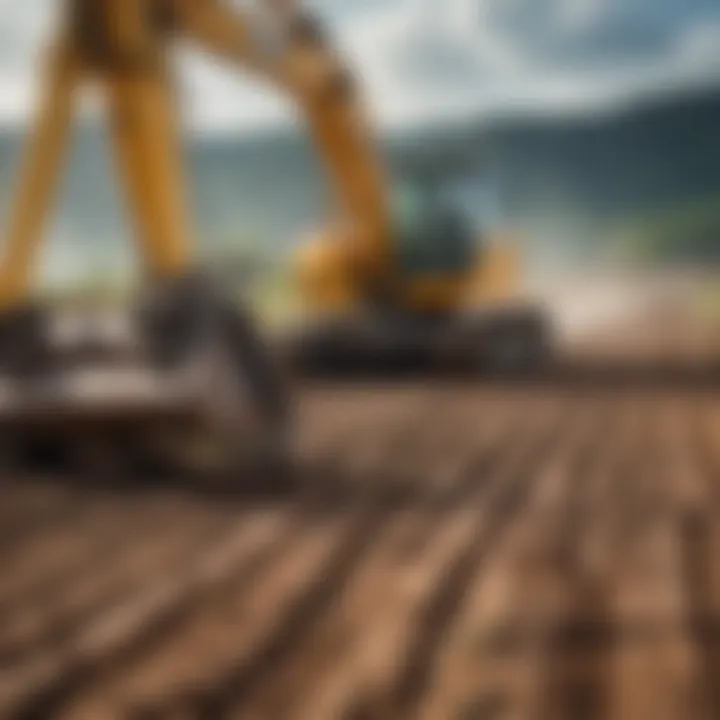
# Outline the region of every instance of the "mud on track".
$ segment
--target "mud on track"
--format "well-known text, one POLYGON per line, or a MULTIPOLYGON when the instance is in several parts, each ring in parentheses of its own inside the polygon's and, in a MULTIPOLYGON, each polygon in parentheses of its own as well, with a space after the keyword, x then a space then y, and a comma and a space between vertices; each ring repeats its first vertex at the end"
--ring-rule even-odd
POLYGON ((22 483, 9 479, 0 484, 0 718, 283 718, 303 720, 546 718, 712 718, 720 716, 720 565, 714 559, 720 548, 720 389, 672 384, 537 383, 518 386, 417 380, 402 383, 306 387, 301 393, 298 462, 303 491, 279 497, 206 492, 156 484, 81 486, 50 477, 22 483))

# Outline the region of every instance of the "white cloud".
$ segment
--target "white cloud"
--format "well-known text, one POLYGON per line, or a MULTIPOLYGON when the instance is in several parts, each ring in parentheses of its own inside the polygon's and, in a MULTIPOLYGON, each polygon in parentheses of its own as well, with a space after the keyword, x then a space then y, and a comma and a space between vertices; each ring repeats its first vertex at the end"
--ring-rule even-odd
POLYGON ((40 49, 47 38, 49 31, 57 16, 58 4, 56 0, 0 0, 0 122, 17 122, 23 120, 27 115, 36 98, 38 87, 36 78, 40 49))
POLYGON ((287 100, 271 89, 244 74, 196 53, 184 51, 180 58, 181 71, 179 77, 184 112, 190 125, 206 131, 239 130, 252 130, 285 121, 291 116, 292 110, 287 100))
MULTIPOLYGON (((641 92, 720 77, 720 8, 714 0, 636 0, 443 0, 314 0, 313 4, 332 27, 341 46, 361 78, 374 114, 383 125, 401 125, 418 121, 514 108, 532 108, 540 110, 579 109, 618 103, 641 92)), ((271 90, 196 53, 181 52, 180 75, 189 120, 194 126, 209 130, 243 130, 289 121, 295 115, 289 102, 271 90)), ((20 121, 28 115, 37 86, 33 70, 38 48, 60 3, 56 0, 0 0, 0 122, 20 121)))
POLYGON ((518 108, 546 111, 602 110, 659 90, 676 90, 684 86, 713 79, 720 80, 720 7, 711 0, 687 0, 685 9, 670 0, 576 0, 446 0, 441 9, 432 0, 408 0, 404 3, 405 19, 395 24, 395 36, 376 52, 376 62, 384 62, 398 97, 412 92, 419 115, 510 110, 518 108))
POLYGON ((703 70, 718 72, 720 68, 720 17, 716 22, 700 23, 689 28, 685 34, 679 38, 676 47, 676 56, 679 63, 691 70, 699 72, 703 70))

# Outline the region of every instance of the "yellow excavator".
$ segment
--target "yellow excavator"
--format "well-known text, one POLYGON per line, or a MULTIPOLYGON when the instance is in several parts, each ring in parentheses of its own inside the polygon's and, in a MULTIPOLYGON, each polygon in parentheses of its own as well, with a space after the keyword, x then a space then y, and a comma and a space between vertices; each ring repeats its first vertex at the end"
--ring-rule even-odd
POLYGON ((518 247, 512 237, 496 232, 485 234, 460 200, 464 177, 456 184, 452 168, 445 160, 431 160, 428 166, 416 162, 392 181, 390 196, 390 222, 386 239, 389 256, 384 274, 374 285, 358 274, 338 251, 337 235, 320 233, 301 244, 294 265, 294 276, 303 311, 289 348, 292 365, 303 373, 320 374, 339 370, 386 371, 417 369, 457 369, 488 374, 534 371, 549 360, 552 348, 552 330, 549 317, 540 304, 523 295, 524 279, 518 247))
MULTIPOLYGON (((353 118, 349 80, 313 22, 290 2, 268 0, 254 5, 213 0, 62 0, 60 25, 52 40, 44 67, 40 104, 28 141, 0 264, 0 443, 11 468, 24 459, 26 447, 43 447, 43 456, 67 452, 104 472, 115 472, 120 447, 123 461, 159 456, 190 469, 229 471, 280 457, 286 446, 292 408, 278 372, 247 313, 230 301, 199 266, 194 253, 193 225, 188 210, 171 67, 173 41, 189 40, 213 55, 248 70, 294 97, 307 114, 314 134, 338 176, 367 152, 353 118), (117 164, 132 218, 145 280, 132 315, 131 340, 121 346, 64 344, 57 313, 30 296, 44 222, 57 184, 79 91, 87 84, 95 85, 106 101, 117 164)), ((356 185, 348 194, 357 207, 365 207, 366 188, 356 185)), ((369 218, 373 238, 380 238, 379 218, 369 218)))
POLYGON ((382 371, 415 367, 452 368, 512 373, 531 371, 548 362, 552 351, 552 329, 549 315, 539 303, 526 296, 519 247, 512 237, 496 232, 485 235, 462 206, 457 191, 477 180, 477 163, 466 154, 424 147, 406 150, 404 162, 387 163, 361 110, 360 98, 349 79, 335 101, 346 110, 338 115, 339 124, 319 123, 321 148, 330 166, 337 218, 301 243, 293 265, 295 285, 302 309, 302 321, 291 334, 285 353, 293 368, 312 373, 351 369, 382 371))
MULTIPOLYGON (((354 80, 315 19, 299 9, 293 0, 259 0, 254 3, 219 0, 63 0, 60 25, 47 56, 39 110, 31 131, 0 264, 0 435, 5 453, 15 454, 26 437, 57 441, 107 470, 119 441, 125 459, 168 448, 189 467, 236 469, 250 459, 277 457, 285 446, 292 408, 275 365, 246 312, 229 300, 198 264, 185 187, 171 67, 172 42, 188 40, 213 55, 234 64, 292 97, 302 110, 338 195, 339 218, 332 228, 304 249, 299 267, 308 300, 323 316, 323 328, 329 312, 337 320, 347 312, 382 322, 377 327, 412 319, 406 326, 437 342, 430 318, 458 319, 462 299, 487 286, 488 261, 477 264, 468 256, 448 272, 424 269, 420 276, 399 272, 396 222, 388 179, 360 106, 354 80), (57 337, 54 313, 31 298, 31 284, 44 222, 54 194, 79 90, 87 83, 95 85, 106 100, 114 149, 146 279, 132 315, 132 342, 122 349, 63 347, 57 337)), ((408 220, 408 238, 426 222, 423 200, 410 200, 422 209, 408 220)))

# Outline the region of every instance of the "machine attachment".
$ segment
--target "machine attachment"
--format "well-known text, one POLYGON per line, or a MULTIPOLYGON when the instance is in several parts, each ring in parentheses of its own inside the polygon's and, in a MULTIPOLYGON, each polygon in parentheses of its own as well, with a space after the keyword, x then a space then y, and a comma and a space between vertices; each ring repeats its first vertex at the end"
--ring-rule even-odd
POLYGON ((138 471, 236 481, 252 477, 262 481, 286 468, 290 408, 281 381, 250 319, 199 274, 154 283, 141 296, 120 337, 101 339, 95 331, 84 339, 76 332, 62 332, 62 320, 34 307, 7 318, 1 332, 3 371, 0 381, 0 434, 6 471, 17 472, 36 467, 67 467, 97 475, 137 475, 138 471))

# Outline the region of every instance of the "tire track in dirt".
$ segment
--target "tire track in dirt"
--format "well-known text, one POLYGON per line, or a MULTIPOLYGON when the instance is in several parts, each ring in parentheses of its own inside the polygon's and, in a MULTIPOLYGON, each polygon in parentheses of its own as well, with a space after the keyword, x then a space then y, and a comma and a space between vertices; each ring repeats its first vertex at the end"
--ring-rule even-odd
POLYGON ((594 399, 601 407, 593 433, 569 467, 570 482, 564 501, 555 511, 545 532, 545 539, 538 538, 538 566, 546 568, 545 584, 547 599, 535 622, 534 683, 520 716, 546 718, 600 718, 606 715, 612 683, 612 654, 616 641, 607 589, 612 547, 608 542, 613 513, 607 501, 617 489, 617 479, 633 456, 636 438, 634 434, 635 402, 594 399))
MULTIPOLYGON (((407 422, 400 422, 393 433, 371 433, 353 447, 356 454, 352 469, 362 476, 373 468, 378 459, 386 455, 389 450, 396 450, 399 443, 403 442, 408 433, 407 422)), ((338 518, 348 517, 358 514, 358 503, 348 505, 344 500, 335 508, 332 503, 317 503, 314 498, 303 497, 305 510, 300 513, 301 521, 300 525, 305 535, 312 535, 314 525, 321 523, 338 522, 338 518)), ((376 522, 386 510, 390 510, 391 506, 386 506, 383 494, 370 493, 364 504, 367 508, 368 522, 376 522)), ((339 575, 350 570, 352 563, 350 562, 353 552, 361 552, 360 538, 369 530, 362 524, 357 535, 351 535, 354 540, 347 552, 342 556, 335 573, 339 575)), ((307 612, 315 612, 317 598, 312 596, 304 602, 298 601, 297 608, 294 612, 302 616, 307 612)), ((294 635, 297 622, 289 619, 287 629, 278 633, 278 638, 291 638, 283 640, 281 644, 290 641, 294 635)), ((335 585, 330 581, 326 586, 318 580, 317 587, 323 587, 326 593, 335 585)), ((173 659, 181 650, 173 650, 169 655, 171 668, 173 659)), ((273 562, 268 568, 271 576, 278 569, 273 562)), ((265 650, 271 657, 280 652, 271 648, 265 650)), ((283 563, 278 563, 279 569, 283 569, 283 563)), ((180 637, 182 643, 182 631, 180 637)))
POLYGON ((720 547, 720 407, 714 390, 705 396, 672 388, 641 389, 533 384, 514 387, 456 382, 391 387, 307 390, 299 476, 309 484, 296 494, 263 498, 198 491, 64 487, 46 479, 33 487, 0 483, 0 521, 6 576, 0 575, 0 693, 0 716, 11 718, 241 718, 391 720, 447 718, 715 717, 720 707, 717 688, 720 571, 712 561, 720 547), (23 612, 37 619, 33 633, 19 632, 23 612))
POLYGON ((0 635, 0 667, 24 663, 28 658, 67 644, 84 626, 111 606, 129 602, 157 572, 182 572, 182 568, 195 553, 202 554, 227 528, 227 522, 199 517, 185 523, 179 523, 149 538, 134 536, 122 545, 103 562, 86 566, 84 575, 73 584, 64 584, 52 593, 50 606, 45 602, 30 603, 12 618, 8 630, 0 635))
POLYGON ((558 432, 558 415, 553 412, 535 427, 527 444, 509 457, 478 506, 471 506, 470 515, 477 513, 473 521, 471 534, 441 575, 429 584, 430 593, 424 597, 412 617, 412 629, 402 645, 402 653, 397 660, 395 673, 378 687, 365 691, 352 708, 348 709, 347 716, 354 718, 410 718, 422 702, 427 680, 434 669, 435 657, 461 607, 476 569, 482 565, 507 525, 526 501, 533 468, 545 460, 558 432))
POLYGON ((185 567, 180 571, 175 567, 165 568, 135 597, 119 603, 117 599, 82 628, 72 640, 36 658, 26 666, 14 667, 7 673, 0 673, 0 717, 49 717, 60 711, 67 698, 80 689, 94 683, 102 674, 111 672, 124 658, 143 653, 154 640, 170 632, 208 596, 224 590, 246 579, 251 582, 258 569, 293 542, 297 528, 283 513, 270 511, 257 513, 238 524, 233 525, 211 545, 203 547, 184 560, 185 567))
POLYGON ((555 516, 560 510, 571 475, 571 466, 583 451, 584 440, 593 426, 585 411, 571 404, 565 411, 568 428, 537 472, 528 502, 523 512, 515 518, 502 541, 489 559, 487 569, 478 568, 463 609, 447 642, 440 652, 435 673, 429 684, 426 701, 417 716, 428 719, 443 715, 453 718, 492 716, 503 716, 517 712, 535 674, 531 650, 534 621, 530 615, 540 610, 539 553, 538 544, 545 540, 545 531, 555 527, 555 516), (527 596, 533 597, 532 607, 527 604, 527 596))
POLYGON ((708 402, 699 403, 684 399, 681 407, 671 419, 670 436, 679 486, 678 491, 680 561, 682 565, 682 586, 686 603, 684 631, 693 646, 695 664, 689 669, 695 676, 694 707, 698 717, 714 718, 720 716, 720 629, 717 618, 716 588, 718 575, 714 560, 720 529, 717 516, 717 499, 712 470, 707 464, 708 459, 703 434, 703 421, 712 432, 712 416, 708 417, 708 402))
MULTIPOLYGON (((471 501, 463 511, 456 507, 435 507, 421 503, 388 518, 392 541, 385 539, 352 580, 341 599, 312 629, 311 643, 337 634, 337 627, 354 627, 355 642, 345 640, 342 666, 338 666, 326 652, 323 664, 309 663, 306 658, 314 653, 305 645, 300 646, 293 657, 286 658, 283 671, 273 673, 273 682, 255 692, 257 699, 232 710, 232 715, 242 717, 305 717, 309 713, 318 718, 344 717, 356 699, 358 683, 362 677, 367 684, 373 676, 378 683, 384 673, 390 673, 400 665, 414 625, 413 618, 441 580, 444 569, 474 534, 477 517, 471 501), (284 691, 281 696, 272 690, 277 677, 283 678, 284 691), (320 680, 320 688, 314 687, 313 678, 320 680), (375 582, 367 580, 368 573, 375 582)), ((475 474, 472 486, 468 485, 465 474, 474 464, 468 458, 447 489, 452 491, 453 486, 465 485, 468 490, 488 490, 493 481, 475 474)), ((481 437, 473 456, 487 452, 489 438, 481 437)), ((536 423, 525 429, 534 436, 536 423)), ((493 436, 498 440, 503 441, 504 432, 493 436)))
POLYGON ((678 518, 678 478, 675 472, 672 449, 665 443, 667 413, 673 411, 668 397, 643 397, 643 422, 632 463, 615 489, 613 542, 618 549, 618 561, 612 580, 613 613, 621 641, 616 656, 612 716, 620 718, 651 717, 677 717, 688 699, 677 682, 687 672, 682 667, 694 664, 693 650, 683 629, 685 602, 683 595, 683 573, 678 518))
POLYGON ((120 502, 106 501, 94 512, 83 517, 81 522, 64 525, 48 533, 40 533, 32 542, 24 543, 17 549, 12 563, 5 564, 3 568, 6 574, 0 581, 0 637, 4 632, 3 627, 15 624, 18 610, 58 603, 58 599, 86 578, 89 569, 96 568, 101 573, 114 564, 124 551, 128 540, 143 546, 151 547, 180 526, 206 514, 195 504, 167 499, 163 503, 150 499, 123 506, 120 502))

